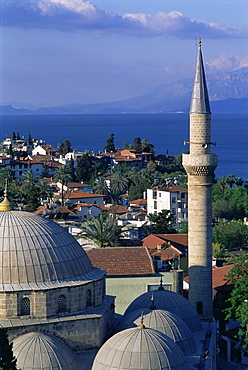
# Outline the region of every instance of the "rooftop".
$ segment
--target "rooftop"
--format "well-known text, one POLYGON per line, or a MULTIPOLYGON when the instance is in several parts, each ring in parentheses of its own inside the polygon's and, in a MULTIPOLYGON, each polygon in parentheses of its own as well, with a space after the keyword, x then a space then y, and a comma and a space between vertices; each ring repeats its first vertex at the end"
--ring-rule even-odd
POLYGON ((98 248, 90 250, 87 254, 93 266, 101 269, 107 271, 107 276, 114 275, 140 275, 155 274, 155 271, 152 260, 147 248, 143 247, 109 247, 107 248, 98 248))

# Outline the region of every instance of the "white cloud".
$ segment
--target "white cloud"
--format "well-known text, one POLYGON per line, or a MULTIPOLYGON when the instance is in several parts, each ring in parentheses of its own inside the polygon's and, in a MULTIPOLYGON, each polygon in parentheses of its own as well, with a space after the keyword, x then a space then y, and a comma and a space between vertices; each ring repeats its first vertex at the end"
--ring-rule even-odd
POLYGON ((215 71, 225 71, 227 72, 242 68, 243 67, 248 67, 248 57, 232 56, 233 55, 222 54, 217 58, 213 60, 207 61, 205 62, 209 67, 210 68, 215 71))
POLYGON ((192 19, 179 12, 173 11, 169 13, 159 12, 155 15, 143 13, 128 13, 121 15, 97 8, 90 1, 78 0, 27 0, 23 2, 22 0, 11 0, 2 4, 2 25, 25 27, 53 28, 63 31, 73 31, 76 29, 84 29, 89 28, 95 31, 122 32, 130 35, 141 36, 155 36, 160 35, 184 38, 191 38, 200 35, 205 38, 221 38, 234 37, 239 38, 248 36, 248 30, 238 27, 215 23, 209 23, 192 19))

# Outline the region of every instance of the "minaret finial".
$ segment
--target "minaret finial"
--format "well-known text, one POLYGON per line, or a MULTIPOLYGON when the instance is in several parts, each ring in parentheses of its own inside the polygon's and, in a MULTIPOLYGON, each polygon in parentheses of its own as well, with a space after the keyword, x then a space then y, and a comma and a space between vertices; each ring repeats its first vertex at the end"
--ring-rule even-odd
POLYGON ((0 204, 0 211, 9 211, 13 209, 13 208, 10 202, 7 197, 8 193, 8 181, 6 178, 5 184, 4 195, 4 199, 0 204))
POLYGON ((197 41, 198 47, 201 48, 201 38, 199 37, 198 36, 197 41))
POLYGON ((144 322, 143 312, 142 310, 141 317, 141 321, 138 327, 138 329, 145 329, 145 326, 143 322, 144 322))

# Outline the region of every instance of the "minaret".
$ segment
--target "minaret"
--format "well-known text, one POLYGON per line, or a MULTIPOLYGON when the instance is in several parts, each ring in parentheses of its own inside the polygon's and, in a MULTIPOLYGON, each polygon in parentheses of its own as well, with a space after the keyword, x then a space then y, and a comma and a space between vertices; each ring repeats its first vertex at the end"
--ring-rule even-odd
POLYGON ((195 74, 190 111, 190 154, 183 154, 183 164, 188 176, 188 243, 189 247, 188 256, 189 286, 189 299, 203 319, 210 319, 212 316, 212 187, 214 175, 214 171, 218 162, 217 154, 211 154, 211 122, 211 115, 207 88, 203 63, 201 48, 201 40, 198 38, 198 51, 195 74))

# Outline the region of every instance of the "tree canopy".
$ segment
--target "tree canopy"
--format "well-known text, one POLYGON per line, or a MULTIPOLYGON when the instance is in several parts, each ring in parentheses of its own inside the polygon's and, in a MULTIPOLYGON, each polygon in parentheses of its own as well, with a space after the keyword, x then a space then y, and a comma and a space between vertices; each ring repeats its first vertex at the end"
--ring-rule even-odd
POLYGON ((101 248, 109 246, 115 246, 119 244, 120 239, 123 232, 122 227, 117 225, 114 219, 111 215, 107 215, 101 214, 96 218, 92 218, 85 221, 82 225, 82 231, 79 236, 94 242, 97 246, 101 248))
POLYGON ((173 214, 168 210, 163 210, 157 214, 149 214, 148 216, 149 224, 144 227, 147 234, 167 234, 174 233, 176 232, 175 227, 175 218, 173 214))
POLYGON ((248 349, 248 257, 245 251, 240 250, 240 254, 236 258, 234 262, 234 266, 227 275, 227 279, 234 284, 234 287, 230 294, 230 297, 227 301, 227 307, 224 311, 225 317, 227 319, 232 319, 238 322, 241 322, 241 330, 239 334, 243 335, 244 341, 244 347, 248 349))
POLYGON ((105 144, 104 150, 108 152, 115 152, 114 134, 112 133, 106 141, 106 146, 105 144))
POLYGON ((65 140, 64 142, 60 142, 58 148, 58 150, 59 154, 64 155, 70 152, 72 152, 71 144, 69 140, 65 140))
POLYGON ((7 329, 0 327, 0 369, 3 370, 17 370, 16 364, 17 360, 13 354, 13 343, 9 343, 7 331, 7 329))
POLYGON ((213 227, 212 235, 213 243, 219 243, 223 250, 232 248, 236 248, 244 246, 248 243, 248 226, 239 220, 233 220, 229 222, 221 220, 218 224, 213 227))
POLYGON ((95 168, 90 156, 88 153, 84 153, 82 156, 77 159, 76 174, 77 179, 78 181, 82 181, 86 183, 90 181, 95 172, 95 168))

